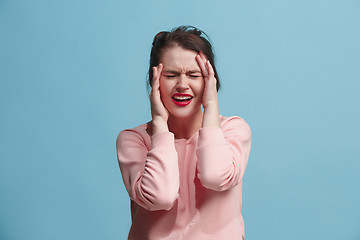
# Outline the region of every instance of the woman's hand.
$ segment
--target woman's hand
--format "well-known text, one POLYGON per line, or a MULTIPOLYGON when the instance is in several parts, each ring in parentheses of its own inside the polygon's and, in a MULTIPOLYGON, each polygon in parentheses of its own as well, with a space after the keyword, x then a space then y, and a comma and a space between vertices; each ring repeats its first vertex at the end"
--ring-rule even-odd
POLYGON ((201 51, 196 57, 198 63, 202 72, 204 79, 204 90, 203 94, 202 103, 204 110, 203 120, 202 127, 211 126, 215 126, 220 127, 220 121, 218 101, 216 83, 217 81, 214 75, 214 71, 212 66, 210 62, 201 51))
POLYGON ((212 66, 210 62, 202 52, 200 52, 196 57, 196 59, 199 65, 203 75, 204 79, 205 86, 204 89, 202 102, 204 109, 211 105, 217 105, 218 103, 217 95, 216 82, 217 81, 214 75, 214 71, 212 66))
POLYGON ((157 67, 153 67, 152 89, 150 93, 151 111, 152 116, 153 134, 169 131, 167 123, 169 115, 168 111, 165 107, 161 99, 160 90, 160 78, 163 67, 164 66, 160 63, 157 67))

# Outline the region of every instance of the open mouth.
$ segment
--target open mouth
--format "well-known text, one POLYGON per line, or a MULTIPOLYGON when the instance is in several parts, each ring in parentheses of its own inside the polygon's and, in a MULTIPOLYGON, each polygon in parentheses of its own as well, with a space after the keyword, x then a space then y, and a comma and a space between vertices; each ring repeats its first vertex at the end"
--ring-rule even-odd
POLYGON ((189 101, 193 98, 191 97, 172 97, 173 100, 177 102, 184 102, 189 101))
POLYGON ((174 94, 172 97, 173 102, 178 105, 181 106, 185 106, 189 104, 193 98, 191 95, 185 94, 174 94))

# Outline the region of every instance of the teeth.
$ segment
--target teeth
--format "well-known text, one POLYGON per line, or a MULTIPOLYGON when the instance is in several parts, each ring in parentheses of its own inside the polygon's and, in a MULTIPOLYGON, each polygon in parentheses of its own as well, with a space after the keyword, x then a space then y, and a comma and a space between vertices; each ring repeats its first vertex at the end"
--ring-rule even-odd
POLYGON ((182 96, 178 96, 174 97, 176 96, 172 97, 176 100, 181 100, 179 101, 184 100, 190 100, 191 98, 192 97, 182 96))

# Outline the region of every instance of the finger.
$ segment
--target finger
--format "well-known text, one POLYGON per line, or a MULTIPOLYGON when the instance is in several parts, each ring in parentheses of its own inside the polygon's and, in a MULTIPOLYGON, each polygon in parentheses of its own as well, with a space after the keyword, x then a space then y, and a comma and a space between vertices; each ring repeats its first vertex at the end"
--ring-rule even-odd
POLYGON ((162 73, 163 68, 163 64, 160 63, 158 67, 158 75, 159 81, 162 73))
POLYGON ((159 90, 160 88, 160 80, 163 67, 164 66, 160 63, 157 68, 157 80, 156 78, 157 85, 155 89, 159 90))
POLYGON ((201 57, 204 62, 205 64, 207 60, 208 60, 206 56, 203 52, 199 51, 201 52, 199 52, 201 57))
POLYGON ((152 68, 153 72, 152 81, 154 82, 157 77, 157 67, 155 66, 153 67, 152 68))
POLYGON ((156 84, 156 80, 157 68, 156 67, 152 67, 153 72, 153 76, 152 80, 151 89, 149 96, 151 102, 153 101, 154 91, 155 88, 157 83, 156 84))
POLYGON ((214 75, 214 70, 209 60, 207 60, 206 64, 210 78, 211 77, 215 76, 214 75))
POLYGON ((162 65, 161 63, 157 66, 153 68, 156 68, 155 75, 153 75, 154 77, 154 81, 155 79, 158 83, 159 82, 163 68, 163 63, 162 65))
POLYGON ((199 53, 196 57, 197 62, 201 70, 203 75, 206 77, 208 76, 208 72, 206 68, 205 64, 200 55, 199 53))
POLYGON ((153 74, 152 85, 152 89, 157 89, 158 81, 159 77, 158 76, 158 68, 156 67, 151 68, 153 69, 153 74))
POLYGON ((199 53, 201 58, 204 63, 204 64, 206 67, 206 63, 208 59, 207 58, 205 54, 201 51, 199 53))

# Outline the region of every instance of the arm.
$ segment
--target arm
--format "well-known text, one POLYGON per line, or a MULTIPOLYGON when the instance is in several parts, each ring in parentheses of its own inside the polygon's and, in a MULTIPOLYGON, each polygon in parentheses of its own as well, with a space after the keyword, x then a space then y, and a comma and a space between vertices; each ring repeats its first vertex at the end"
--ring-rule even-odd
POLYGON ((235 186, 240 183, 245 170, 249 155, 251 143, 251 130, 247 123, 242 118, 231 118, 225 122, 224 126, 220 127, 220 119, 216 85, 216 81, 213 68, 209 61, 204 54, 200 52, 196 57, 198 63, 204 77, 204 84, 205 84, 202 103, 204 108, 202 127, 199 131, 199 136, 197 152, 198 159, 197 166, 199 178, 204 187, 218 191, 226 190, 235 186))
POLYGON ((174 135, 169 131, 167 123, 169 113, 162 103, 160 93, 160 78, 163 67, 160 63, 158 67, 153 67, 153 74, 152 89, 150 95, 152 122, 151 150, 146 147, 144 138, 138 133, 130 130, 121 132, 117 140, 117 145, 118 159, 124 182, 127 190, 131 199, 141 206, 149 210, 169 210, 173 205, 178 196, 179 186, 179 175, 177 154, 174 143, 174 135))
POLYGON ((155 134, 151 137, 151 150, 146 147, 143 137, 138 133, 132 130, 125 130, 120 133, 116 143, 118 160, 124 183, 131 199, 141 206, 149 210, 168 210, 171 208, 178 197, 179 183, 179 174, 177 156, 174 144, 174 136, 171 132, 166 132, 155 134))
POLYGON ((247 164, 251 146, 251 130, 248 124, 242 119, 238 117, 232 117, 227 120, 222 128, 212 127, 207 127, 200 129, 197 151, 198 160, 197 164, 198 176, 203 186, 210 189, 218 191, 223 191, 232 188, 241 182, 247 164))

